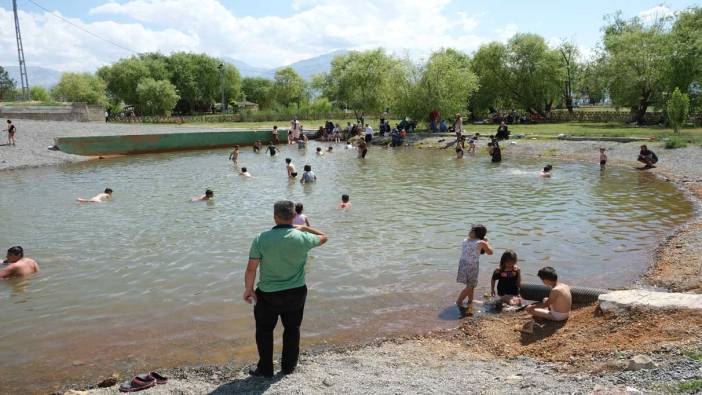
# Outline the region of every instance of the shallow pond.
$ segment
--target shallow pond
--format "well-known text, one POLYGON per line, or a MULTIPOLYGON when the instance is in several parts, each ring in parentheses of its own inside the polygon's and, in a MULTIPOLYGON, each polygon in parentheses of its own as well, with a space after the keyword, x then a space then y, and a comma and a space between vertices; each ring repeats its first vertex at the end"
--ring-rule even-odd
POLYGON ((361 340, 392 333, 406 333, 453 325, 450 307, 460 286, 454 282, 461 242, 472 223, 484 223, 497 254, 482 260, 480 295, 489 288, 489 275, 505 247, 517 250, 527 282, 536 282, 535 272, 543 265, 555 266, 564 281, 582 286, 621 287, 633 282, 651 262, 651 252, 668 231, 692 217, 693 206, 673 185, 656 179, 652 174, 611 167, 602 175, 597 164, 556 163, 552 180, 537 177, 541 162, 509 158, 495 166, 484 156, 455 161, 448 151, 373 148, 364 162, 338 144, 338 152, 318 158, 311 147, 307 152, 281 145, 283 153, 273 158, 244 149, 239 160, 256 178, 240 178, 223 150, 138 156, 71 165, 0 173, 0 217, 5 231, 0 234, 0 247, 19 244, 41 264, 42 273, 28 280, 0 281, 0 388, 50 389, 57 385, 126 370, 253 359, 255 352, 251 307, 240 300, 249 246, 254 234, 272 227, 272 204, 281 197, 303 203, 313 225, 329 233, 330 243, 312 251, 308 266, 309 297, 303 327, 304 343, 321 345, 324 341, 361 340), (286 180, 284 158, 290 156, 300 171, 306 162, 312 165, 320 181, 307 186, 286 180), (89 197, 108 186, 115 190, 113 203, 82 205, 75 203, 76 196, 89 197), (202 193, 206 187, 215 190, 215 202, 190 203, 188 198, 202 193), (342 193, 348 193, 354 206, 348 213, 335 209, 342 193))

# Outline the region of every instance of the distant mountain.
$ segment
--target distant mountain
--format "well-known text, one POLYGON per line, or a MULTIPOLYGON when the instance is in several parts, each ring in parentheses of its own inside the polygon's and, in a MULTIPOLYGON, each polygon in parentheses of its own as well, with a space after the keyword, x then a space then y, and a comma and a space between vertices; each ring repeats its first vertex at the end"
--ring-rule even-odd
MULTIPOLYGON (((331 66, 331 62, 336 56, 345 54, 349 51, 343 50, 340 50, 325 54, 293 63, 287 66, 291 67, 305 79, 309 80, 313 75, 328 72, 331 66)), ((268 69, 252 66, 242 61, 231 58, 225 58, 225 60, 235 66, 239 71, 243 77, 258 77, 273 78, 276 71, 283 67, 272 68, 268 69)))
MULTIPOLYGON (((58 83, 62 74, 60 71, 48 68, 35 66, 29 66, 27 69, 27 74, 30 87, 33 86, 41 86, 49 89, 58 83)), ((19 66, 1 66, 7 71, 11 78, 15 80, 16 85, 20 87, 20 77, 19 66)))

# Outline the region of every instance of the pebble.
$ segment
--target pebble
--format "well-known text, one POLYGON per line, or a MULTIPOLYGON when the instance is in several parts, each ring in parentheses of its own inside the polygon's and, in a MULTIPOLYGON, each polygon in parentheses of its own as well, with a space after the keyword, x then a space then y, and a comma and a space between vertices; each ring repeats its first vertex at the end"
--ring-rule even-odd
POLYGON ((645 355, 640 354, 636 355, 629 360, 628 366, 628 370, 632 370, 632 371, 644 369, 651 369, 656 367, 656 366, 652 359, 645 355))
POLYGON ((330 387, 334 385, 333 381, 329 378, 325 378, 323 381, 323 383, 326 387, 330 387))

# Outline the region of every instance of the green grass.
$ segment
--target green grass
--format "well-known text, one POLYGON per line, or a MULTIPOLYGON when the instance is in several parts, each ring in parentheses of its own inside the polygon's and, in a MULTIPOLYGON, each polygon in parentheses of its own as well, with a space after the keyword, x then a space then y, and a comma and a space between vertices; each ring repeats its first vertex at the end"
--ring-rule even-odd
POLYGON ((665 147, 666 149, 670 149, 683 148, 687 146, 687 142, 683 139, 678 136, 674 136, 667 138, 665 141, 665 147))
POLYGON ((683 353, 685 356, 695 361, 697 361, 702 362, 702 350, 698 351, 688 351, 683 353))
POLYGON ((27 102, 19 101, 10 101, 6 102, 0 102, 0 105, 9 107, 14 106, 60 106, 70 104, 70 103, 57 102, 53 101, 42 102, 34 101, 27 102))
MULTIPOLYGON (((618 123, 566 122, 568 123, 552 123, 521 125, 509 125, 512 135, 523 134, 528 137, 547 138, 555 138, 560 134, 583 137, 631 137, 663 139, 676 136, 683 140, 697 145, 702 144, 702 127, 682 129, 678 135, 674 134, 673 129, 656 126, 639 127, 618 123)), ((289 121, 278 121, 276 122, 235 122, 213 123, 186 123, 185 127, 228 128, 271 128, 274 124, 286 129, 289 125, 289 121)), ((465 133, 479 133, 484 136, 496 133, 497 125, 492 124, 486 125, 478 125, 464 124, 465 133)), ((306 129, 315 129, 322 125, 324 121, 316 121, 309 120, 301 122, 306 129)), ((336 119, 332 122, 345 126, 349 122, 355 123, 354 119, 336 119)), ((370 118, 366 120, 376 131, 379 123, 377 118, 370 118)), ((400 121, 393 119, 389 121, 393 126, 400 121)))
POLYGON ((702 391, 702 379, 695 379, 693 380, 685 381, 678 384, 677 387, 678 391, 682 392, 691 393, 697 393, 702 391))

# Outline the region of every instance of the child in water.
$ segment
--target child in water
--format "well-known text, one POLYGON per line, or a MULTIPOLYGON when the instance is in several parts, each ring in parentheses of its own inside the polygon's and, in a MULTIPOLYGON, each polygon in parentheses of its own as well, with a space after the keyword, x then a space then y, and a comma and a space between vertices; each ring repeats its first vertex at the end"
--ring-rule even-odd
POLYGON ((305 184, 309 183, 316 182, 317 178, 312 169, 310 165, 305 165, 304 167, 304 171, 301 177, 300 184, 305 184))
POLYGON ((350 198, 348 194, 343 194, 341 198, 341 204, 340 202, 337 208, 340 209, 347 210, 345 209, 349 209, 353 206, 352 205, 350 202, 350 198))
POLYGON ((305 214, 302 214, 304 208, 302 203, 296 203, 295 206, 295 210, 296 214, 293 220, 293 225, 301 225, 308 226, 309 228, 310 224, 308 218, 305 214))
POLYGON ((552 177, 551 176, 552 165, 548 164, 547 164, 540 173, 540 177, 548 178, 552 177))
POLYGON ((485 236, 487 231, 484 225, 473 225, 471 228, 467 238, 462 242, 462 251, 459 263, 457 277, 457 282, 465 285, 465 287, 459 294, 456 303, 462 318, 468 315, 472 315, 472 303, 474 294, 474 290, 477 285, 479 270, 479 258, 482 253, 492 255, 493 251, 485 236), (467 308, 463 303, 466 298, 468 298, 467 308))
POLYGON ((607 156, 605 152, 605 148, 604 147, 600 147, 602 148, 599 148, 600 156, 600 170, 604 172, 605 168, 607 161, 607 156))
POLYGON ((234 145, 234 147, 229 156, 229 160, 233 161, 235 165, 238 165, 239 147, 238 145, 234 145))
POLYGON ((494 271, 491 282, 491 294, 494 298, 496 294, 495 289, 495 285, 497 282, 497 295, 501 297, 502 302, 511 305, 517 305, 521 304, 520 292, 521 282, 521 273, 519 267, 516 266, 518 257, 515 251, 507 249, 503 254, 500 260, 499 267, 494 271))
POLYGON ((275 156, 278 151, 279 153, 279 149, 271 142, 267 148, 267 150, 269 153, 271 157, 275 156))
POLYGON ((316 154, 319 156, 323 156, 324 154, 324 152, 323 152, 321 147, 317 147, 316 150, 316 154))
POLYGON ((458 141, 457 141, 455 150, 456 152, 456 159, 463 159, 464 154, 464 150, 463 146, 464 146, 465 137, 461 136, 458 141))
POLYGON ((252 177, 252 176, 248 171, 246 167, 242 167, 239 175, 241 176, 248 177, 252 177))
POLYGON ((474 155, 476 150, 477 141, 480 135, 479 133, 475 133, 474 136, 471 137, 468 142, 469 147, 467 151, 470 154, 474 155))

